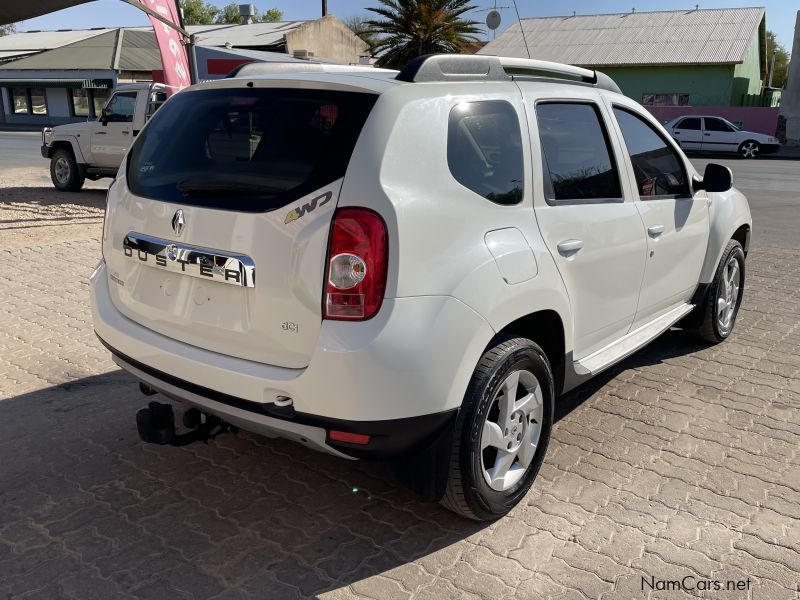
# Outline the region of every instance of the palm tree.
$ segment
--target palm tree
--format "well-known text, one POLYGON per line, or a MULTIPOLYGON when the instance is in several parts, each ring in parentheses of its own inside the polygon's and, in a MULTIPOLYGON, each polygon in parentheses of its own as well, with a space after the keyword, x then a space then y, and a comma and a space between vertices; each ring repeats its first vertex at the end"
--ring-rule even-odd
POLYGON ((379 0, 381 6, 366 9, 384 18, 380 20, 371 20, 367 22, 374 33, 381 36, 373 49, 379 56, 377 63, 380 67, 401 68, 414 58, 421 55, 432 53, 457 53, 465 51, 468 46, 478 40, 474 35, 480 31, 476 26, 478 22, 463 19, 461 15, 477 7, 468 3, 472 0, 379 0))

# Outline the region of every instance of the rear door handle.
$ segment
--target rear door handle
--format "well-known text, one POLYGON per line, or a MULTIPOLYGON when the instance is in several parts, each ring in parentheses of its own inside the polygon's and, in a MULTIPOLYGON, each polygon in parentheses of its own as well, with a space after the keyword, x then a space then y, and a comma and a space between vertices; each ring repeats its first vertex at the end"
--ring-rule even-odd
POLYGON ((96 135, 106 135, 106 132, 102 131, 98 132, 96 132, 96 135))
POLYGON ((583 246, 583 241, 576 239, 570 239, 558 243, 557 248, 560 254, 566 256, 571 255, 579 251, 583 246))
POLYGON ((126 134, 124 135, 130 134, 130 131, 122 131, 122 134, 126 134))
POLYGON ((648 235, 652 238, 657 238, 663 233, 665 229, 664 225, 655 225, 648 227, 648 235))

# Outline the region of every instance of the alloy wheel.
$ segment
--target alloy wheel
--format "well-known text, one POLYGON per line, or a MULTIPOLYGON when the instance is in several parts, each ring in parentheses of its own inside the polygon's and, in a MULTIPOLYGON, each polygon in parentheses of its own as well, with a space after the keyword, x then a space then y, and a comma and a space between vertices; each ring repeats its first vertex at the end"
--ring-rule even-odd
POLYGON ((485 419, 480 439, 482 472, 486 482, 493 490, 500 491, 508 490, 522 479, 534 457, 541 434, 544 417, 544 407, 541 387, 535 375, 528 370, 517 370, 508 374, 496 393, 485 419))
POLYGON ((735 318, 739 298, 741 279, 741 271, 738 259, 734 256, 731 256, 726 264, 722 274, 717 294, 716 309, 718 327, 721 335, 726 336, 731 332, 735 318))
POLYGON ((740 151, 742 156, 749 159, 757 157, 759 150, 759 145, 755 142, 748 142, 743 144, 740 151))

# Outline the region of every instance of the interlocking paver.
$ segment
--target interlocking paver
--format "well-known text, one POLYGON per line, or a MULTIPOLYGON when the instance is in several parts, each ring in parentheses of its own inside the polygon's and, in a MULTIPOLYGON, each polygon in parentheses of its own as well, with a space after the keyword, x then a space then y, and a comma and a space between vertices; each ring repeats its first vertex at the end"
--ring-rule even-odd
POLYGON ((92 191, 63 197, 38 188, 15 188, 11 200, 0 198, 0 210, 45 210, 75 218, 57 229, 47 223, 18 235, 0 226, 0 563, 0 598, 264 600, 314 596, 329 599, 382 598, 677 598, 684 592, 642 591, 642 577, 673 580, 688 576, 751 581, 751 592, 722 591, 708 598, 800 599, 800 465, 800 268, 794 248, 755 244, 749 258, 745 299, 734 336, 722 346, 705 346, 676 331, 668 333, 597 380, 562 399, 549 453, 533 491, 509 517, 491 525, 468 523, 400 488, 385 465, 340 461, 285 442, 244 433, 185 448, 147 447, 135 435, 134 413, 145 404, 132 377, 118 370, 93 335, 88 302, 88 277, 98 258, 103 195, 92 191))

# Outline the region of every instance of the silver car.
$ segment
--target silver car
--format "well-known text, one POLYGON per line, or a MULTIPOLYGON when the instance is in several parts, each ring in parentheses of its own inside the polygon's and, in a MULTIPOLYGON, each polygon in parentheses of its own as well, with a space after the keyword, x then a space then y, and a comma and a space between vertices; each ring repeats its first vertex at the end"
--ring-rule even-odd
POLYGON ((757 158, 761 154, 775 153, 780 148, 777 138, 765 134, 742 130, 731 122, 721 117, 700 115, 685 115, 666 122, 665 127, 685 151, 720 152, 738 153, 742 158, 749 159, 757 158))

